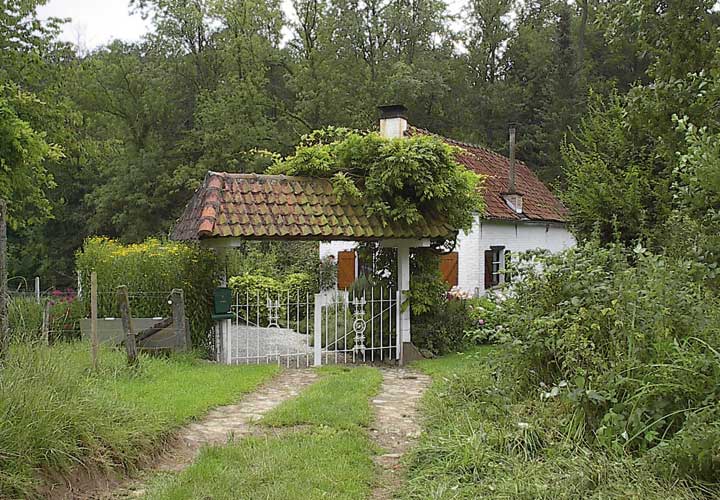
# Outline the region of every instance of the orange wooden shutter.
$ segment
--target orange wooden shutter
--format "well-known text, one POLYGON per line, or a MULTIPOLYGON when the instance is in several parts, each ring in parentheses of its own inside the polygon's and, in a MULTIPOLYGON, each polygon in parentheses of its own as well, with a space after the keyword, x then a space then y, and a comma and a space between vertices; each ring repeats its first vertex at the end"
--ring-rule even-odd
POLYGON ((444 280, 452 287, 458 285, 458 252, 453 252, 440 257, 440 272, 444 280))
POLYGON ((338 281, 337 279, 339 289, 347 289, 351 287, 355 280, 355 262, 356 256, 354 251, 340 251, 338 254, 338 273, 337 271, 338 281))

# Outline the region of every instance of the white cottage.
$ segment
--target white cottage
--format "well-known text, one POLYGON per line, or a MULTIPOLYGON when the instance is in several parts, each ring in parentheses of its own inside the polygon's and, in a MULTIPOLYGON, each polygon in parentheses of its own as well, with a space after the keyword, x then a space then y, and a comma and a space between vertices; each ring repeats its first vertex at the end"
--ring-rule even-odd
MULTIPOLYGON (((468 168, 487 177, 485 184, 485 212, 476 216, 471 231, 467 234, 460 232, 454 251, 441 257, 441 272, 450 285, 478 296, 504 281, 505 260, 511 253, 537 249, 544 249, 554 252, 573 246, 576 241, 566 227, 567 209, 538 178, 528 166, 514 158, 515 130, 510 128, 510 158, 481 147, 443 138, 448 143, 463 149, 457 160, 468 168)), ((358 275, 358 260, 354 251, 356 243, 347 241, 330 241, 320 243, 320 257, 334 256, 338 263, 338 288, 348 288, 358 275)), ((380 133, 389 139, 432 133, 409 125, 406 118, 406 109, 402 106, 381 106, 380 133)))

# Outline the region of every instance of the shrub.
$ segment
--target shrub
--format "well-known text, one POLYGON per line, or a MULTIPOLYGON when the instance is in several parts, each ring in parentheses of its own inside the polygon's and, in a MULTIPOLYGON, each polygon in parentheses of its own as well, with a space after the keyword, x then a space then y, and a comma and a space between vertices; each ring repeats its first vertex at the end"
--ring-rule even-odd
MULTIPOLYGON (((701 285, 688 279, 691 264, 655 255, 638 246, 631 252, 620 246, 599 247, 593 244, 587 244, 557 255, 540 257, 540 266, 525 267, 515 284, 513 294, 498 307, 516 352, 513 365, 528 394, 537 393, 539 387, 545 399, 562 401, 569 409, 566 432, 601 444, 622 453, 629 451, 641 453, 660 444, 669 447, 664 460, 686 462, 691 458, 671 449, 684 449, 684 445, 670 446, 680 441, 707 450, 705 457, 717 452, 696 439, 701 434, 691 430, 690 422, 720 399, 720 300, 701 285)), ((676 463, 674 467, 696 477, 720 481, 720 475, 700 455, 694 465, 676 463)), ((692 427, 713 433, 715 419, 692 427)))
POLYGON ((420 349, 426 350, 434 354, 442 354, 460 351, 469 346, 470 342, 466 332, 472 329, 472 323, 470 306, 467 300, 445 300, 436 304, 424 314, 412 317, 412 335, 413 343, 420 349))
POLYGON ((316 290, 316 282, 312 275, 305 273, 292 273, 280 279, 276 279, 272 277, 256 273, 250 273, 239 276, 231 277, 228 281, 228 286, 240 295, 241 302, 246 296, 252 303, 259 297, 261 303, 265 301, 268 297, 273 299, 284 298, 289 294, 291 301, 296 300, 298 295, 303 302, 308 294, 314 294, 316 290))
MULTIPOLYGON (((219 279, 218 259, 213 252, 191 245, 150 239, 140 244, 124 245, 106 238, 93 237, 86 240, 83 249, 76 254, 77 269, 82 273, 83 290, 90 290, 90 272, 97 271, 98 287, 98 315, 119 317, 115 294, 117 286, 126 285, 131 296, 131 310, 134 317, 152 317, 169 314, 168 300, 170 292, 174 287, 184 290, 186 314, 189 320, 194 345, 208 347, 209 338, 208 333, 213 325, 212 318, 212 292, 219 279)), ((89 294, 85 293, 83 302, 87 313, 89 309, 89 294)))

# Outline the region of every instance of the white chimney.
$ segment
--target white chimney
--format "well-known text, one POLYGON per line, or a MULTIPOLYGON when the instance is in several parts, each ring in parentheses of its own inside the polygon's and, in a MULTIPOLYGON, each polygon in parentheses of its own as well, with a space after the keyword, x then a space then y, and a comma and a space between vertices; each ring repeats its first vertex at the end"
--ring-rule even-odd
POLYGON ((380 135, 384 138, 392 139, 399 138, 403 138, 408 126, 406 117, 407 109, 402 105, 385 105, 377 107, 380 111, 380 135))
POLYGON ((519 214, 523 214, 523 198, 522 194, 518 193, 516 187, 516 166, 515 162, 516 130, 515 125, 511 123, 509 130, 509 157, 508 192, 502 195, 508 206, 515 212, 519 214))

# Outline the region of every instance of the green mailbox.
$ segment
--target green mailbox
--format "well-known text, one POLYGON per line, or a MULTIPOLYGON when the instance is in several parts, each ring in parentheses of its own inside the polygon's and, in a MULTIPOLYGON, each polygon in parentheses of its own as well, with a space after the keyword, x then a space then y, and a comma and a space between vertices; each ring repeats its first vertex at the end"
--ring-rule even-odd
POLYGON ((213 310, 212 319, 217 321, 220 320, 230 319, 234 316, 231 311, 232 301, 232 289, 225 287, 218 287, 214 289, 213 298, 213 310))

